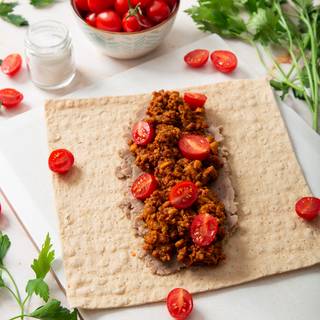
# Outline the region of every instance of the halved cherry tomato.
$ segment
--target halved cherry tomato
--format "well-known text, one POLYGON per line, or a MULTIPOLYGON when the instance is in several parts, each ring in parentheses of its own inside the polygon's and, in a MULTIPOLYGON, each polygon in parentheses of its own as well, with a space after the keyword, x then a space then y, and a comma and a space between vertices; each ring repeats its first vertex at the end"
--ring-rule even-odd
POLYGON ((186 134, 180 138, 178 145, 181 152, 184 157, 190 160, 203 160, 207 158, 209 156, 210 152, 210 145, 206 137, 200 135, 186 134))
POLYGON ((230 73, 236 69, 238 61, 236 55, 230 51, 222 50, 218 50, 213 52, 212 52, 210 57, 213 64, 216 69, 221 72, 226 73, 230 73))
POLYGON ((136 7, 139 3, 139 5, 141 8, 145 8, 149 5, 152 0, 130 0, 131 5, 132 7, 136 7))
POLYGON ((94 13, 92 13, 88 15, 85 19, 85 20, 87 24, 92 26, 95 27, 96 27, 96 14, 94 13))
POLYGON ((295 206, 296 213, 302 218, 309 221, 315 219, 319 214, 320 216, 320 199, 313 197, 304 197, 297 201, 297 202, 295 206))
POLYGON ((104 11, 113 7, 114 5, 115 0, 88 0, 88 6, 90 11, 98 14, 104 11))
POLYGON ((1 68, 2 72, 6 74, 7 75, 12 76, 16 74, 20 69, 22 64, 22 59, 20 54, 10 54, 2 61, 1 68))
POLYGON ((128 0, 116 0, 114 6, 117 13, 121 16, 125 15, 128 11, 129 9, 128 0))
POLYGON ((16 90, 11 88, 0 89, 0 102, 3 106, 7 108, 11 108, 15 107, 19 105, 23 99, 23 94, 16 90))
POLYGON ((168 18, 171 12, 171 11, 168 5, 165 1, 161 0, 153 0, 149 6, 147 8, 147 15, 149 19, 156 23, 159 23, 163 21, 168 18))
POLYGON ((194 110, 199 107, 203 107, 207 99, 206 95, 200 93, 186 92, 184 95, 184 101, 190 106, 192 110, 194 110))
POLYGON ((189 207, 195 202, 197 198, 198 192, 196 185, 190 181, 182 181, 184 182, 177 183, 171 190, 169 196, 170 203, 176 208, 179 209, 184 209, 189 207))
POLYGON ((153 138, 154 134, 154 130, 153 126, 149 123, 145 121, 140 121, 134 125, 132 131, 132 136, 134 141, 137 145, 141 145, 144 146, 151 142, 153 138))
POLYGON ((194 243, 200 246, 205 246, 209 245, 215 240, 218 230, 218 223, 217 219, 209 214, 205 213, 207 214, 199 214, 196 216, 194 218, 191 225, 190 232, 192 239, 194 243))
POLYGON ((193 299, 191 294, 186 290, 182 288, 176 288, 169 292, 169 293, 166 300, 168 310, 171 316, 177 320, 184 320, 189 316, 193 309, 193 299))
POLYGON ((184 60, 190 67, 197 68, 201 67, 208 61, 209 55, 209 51, 205 49, 197 49, 190 52, 184 56, 184 60))
POLYGON ((78 10, 83 11, 89 11, 88 2, 88 0, 75 0, 75 4, 78 10))
POLYGON ((129 12, 127 12, 123 18, 122 21, 122 27, 125 32, 136 32, 142 30, 142 26, 141 26, 137 17, 138 16, 132 15, 131 16, 129 12))
POLYGON ((59 149, 52 151, 50 155, 48 160, 49 168, 54 172, 63 174, 69 171, 73 165, 74 163, 74 158, 73 154, 69 151, 65 149, 59 149))
POLYGON ((156 190, 157 186, 157 182, 155 176, 152 175, 147 173, 143 173, 145 174, 140 175, 134 182, 131 188, 131 191, 134 197, 140 200, 144 200, 148 197, 156 190))
POLYGON ((117 32, 121 31, 122 27, 121 20, 118 14, 115 12, 111 10, 107 10, 98 14, 96 20, 96 27, 100 29, 113 32, 117 32))

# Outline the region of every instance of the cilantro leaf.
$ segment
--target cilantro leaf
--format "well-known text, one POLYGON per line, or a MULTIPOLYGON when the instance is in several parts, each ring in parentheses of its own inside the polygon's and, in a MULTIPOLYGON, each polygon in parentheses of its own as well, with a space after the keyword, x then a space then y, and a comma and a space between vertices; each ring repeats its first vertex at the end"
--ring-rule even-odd
POLYGON ((3 260, 7 253, 10 247, 11 243, 8 236, 7 235, 3 235, 0 230, 0 266, 3 266, 3 260))
POLYGON ((13 12, 14 7, 17 6, 18 3, 17 2, 7 3, 1 2, 0 5, 0 16, 5 16, 12 12, 13 12))
POLYGON ((30 0, 30 4, 37 8, 42 8, 50 5, 54 3, 56 1, 54 0, 30 0))
POLYGON ((24 26, 28 26, 29 24, 28 22, 23 16, 14 14, 7 14, 9 15, 1 16, 3 20, 4 20, 14 25, 19 27, 24 26))
POLYGON ((49 288, 46 282, 42 279, 32 279, 34 280, 29 280, 26 287, 26 291, 30 297, 34 293, 39 296, 46 302, 48 301, 49 297, 49 288))
POLYGON ((282 93, 280 97, 283 100, 288 93, 290 88, 286 83, 274 80, 270 80, 270 85, 277 91, 282 91, 282 93))
POLYGON ((27 316, 31 317, 44 320, 77 320, 77 312, 75 308, 73 311, 71 311, 61 306, 61 302, 58 301, 53 299, 48 302, 34 311, 30 314, 27 316))
POLYGON ((5 284, 1 274, 0 275, 0 287, 5 287, 5 284))
POLYGON ((51 265, 55 257, 55 253, 53 249, 52 251, 52 247, 51 240, 49 234, 47 234, 46 238, 41 250, 37 259, 34 259, 33 263, 30 267, 34 270, 37 279, 44 279, 48 272, 50 271, 51 265))

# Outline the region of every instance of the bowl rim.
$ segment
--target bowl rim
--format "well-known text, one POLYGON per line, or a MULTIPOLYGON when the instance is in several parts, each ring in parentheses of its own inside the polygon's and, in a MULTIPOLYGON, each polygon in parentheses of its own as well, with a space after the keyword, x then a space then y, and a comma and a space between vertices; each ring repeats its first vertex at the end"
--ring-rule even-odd
POLYGON ((116 32, 99 29, 92 26, 86 23, 80 14, 78 10, 75 5, 75 0, 70 0, 70 3, 73 11, 77 18, 89 28, 96 32, 98 32, 113 35, 128 36, 132 36, 146 33, 155 30, 159 28, 170 21, 171 20, 176 16, 180 6, 180 0, 177 0, 177 3, 174 9, 168 18, 160 23, 150 28, 145 29, 140 31, 132 32, 116 32))

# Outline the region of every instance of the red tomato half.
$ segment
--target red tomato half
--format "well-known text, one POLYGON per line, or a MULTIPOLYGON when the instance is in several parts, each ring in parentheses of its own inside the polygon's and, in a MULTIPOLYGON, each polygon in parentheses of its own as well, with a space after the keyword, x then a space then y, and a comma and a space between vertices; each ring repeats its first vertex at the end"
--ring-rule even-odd
POLYGON ((306 197, 302 198, 298 201, 297 202, 295 206, 296 213, 302 218, 309 221, 315 219, 320 213, 320 199, 313 197, 306 197))
POLYGON ((190 160, 203 160, 207 158, 209 156, 210 152, 210 145, 206 137, 199 135, 187 134, 182 136, 179 141, 178 145, 181 152, 184 157, 190 160))
POLYGON ((3 106, 7 108, 11 108, 15 107, 19 105, 23 99, 23 94, 18 91, 14 89, 9 88, 5 88, 0 90, 0 104, 1 102, 3 106))
POLYGON ((190 106, 192 110, 194 110, 199 107, 203 107, 207 99, 206 95, 200 93, 186 92, 184 95, 184 101, 190 106))
POLYGON ((210 57, 213 64, 216 69, 221 72, 226 73, 230 73, 236 69, 238 62, 237 58, 235 54, 229 51, 223 50, 219 50, 212 52, 210 57))
POLYGON ((140 175, 134 182, 131 188, 131 191, 134 197, 140 200, 144 200, 147 198, 156 190, 157 186, 157 182, 155 176, 152 175, 147 173, 143 173, 145 174, 140 175))
POLYGON ((151 142, 153 138, 154 134, 154 130, 152 125, 149 123, 145 121, 140 121, 134 125, 132 131, 132 136, 134 141, 137 145, 141 145, 144 146, 151 142))
POLYGON ((75 0, 75 4, 78 10, 81 11, 89 11, 88 2, 88 0, 75 0))
POLYGON ((129 9, 128 0, 116 0, 114 6, 117 13, 121 16, 122 16, 127 13, 129 9))
POLYGON ((96 20, 96 27, 103 30, 114 32, 120 32, 122 28, 121 20, 118 14, 111 10, 107 10, 98 14, 96 20))
POLYGON ((142 30, 142 27, 139 22, 137 16, 130 16, 130 14, 129 12, 123 17, 122 22, 122 27, 125 32, 136 32, 142 30))
POLYGON ((218 223, 217 219, 209 214, 197 214, 199 215, 195 216, 191 225, 190 232, 192 239, 194 243, 200 246, 205 246, 209 245, 215 240, 218 230, 218 223))
POLYGON ((163 21, 169 17, 171 11, 168 5, 165 1, 161 0, 155 0, 151 2, 150 6, 147 7, 147 15, 150 20, 156 23, 159 23, 163 21))
POLYGON ((114 5, 115 0, 88 0, 88 6, 90 11, 98 14, 104 11, 113 7, 114 5))
POLYGON ((201 67, 208 61, 209 55, 209 51, 205 49, 197 49, 190 52, 184 56, 184 60, 189 66, 193 68, 197 68, 201 67))
POLYGON ((50 155, 48 160, 49 168, 54 172, 62 174, 68 172, 73 165, 74 163, 74 158, 73 154, 69 151, 65 149, 58 149, 53 151, 50 155))
POLYGON ((176 208, 179 209, 184 209, 189 207, 195 202, 197 198, 198 192, 196 185, 190 181, 182 181, 184 182, 177 183, 171 190, 169 196, 170 203, 176 208))
POLYGON ((130 0, 130 1, 132 7, 136 7, 139 4, 141 8, 145 8, 150 4, 152 0, 130 0))
POLYGON ((87 24, 92 26, 95 27, 96 27, 96 14, 94 13, 92 13, 88 15, 85 19, 85 20, 87 24))
POLYGON ((178 320, 184 320, 189 316, 193 309, 193 299, 191 294, 186 290, 182 288, 176 288, 169 292, 169 293, 166 300, 167 304, 167 307, 169 312, 172 317, 178 320))
POLYGON ((11 54, 5 58, 2 62, 1 67, 2 72, 7 75, 12 76, 17 73, 20 69, 22 64, 22 59, 20 54, 11 54))

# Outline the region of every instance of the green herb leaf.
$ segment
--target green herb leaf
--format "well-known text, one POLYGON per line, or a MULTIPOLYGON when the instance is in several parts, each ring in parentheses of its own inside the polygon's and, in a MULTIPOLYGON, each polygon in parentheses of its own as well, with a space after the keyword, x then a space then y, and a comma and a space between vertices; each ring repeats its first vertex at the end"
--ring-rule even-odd
POLYGON ((278 91, 282 91, 282 93, 280 97, 283 100, 285 97, 289 92, 290 87, 285 83, 284 82, 280 82, 275 80, 270 80, 270 84, 274 89, 278 91))
POLYGON ((7 253, 10 247, 11 243, 8 236, 3 234, 2 233, 0 230, 0 266, 3 266, 3 260, 7 253))
POLYGON ((47 234, 45 241, 39 254, 38 258, 34 260, 32 266, 31 264, 31 268, 34 270, 37 279, 44 279, 47 274, 50 270, 52 262, 53 262, 55 257, 55 253, 53 249, 52 251, 52 247, 51 240, 49 234, 47 234))
POLYGON ((30 314, 27 316, 31 317, 44 320, 77 320, 77 311, 75 310, 71 311, 63 307, 62 307, 60 302, 56 300, 51 300, 45 304, 34 311, 30 314))
POLYGON ((4 20, 16 26, 20 27, 24 26, 28 26, 29 24, 28 22, 23 16, 14 14, 7 14, 9 15, 1 16, 3 20, 4 20))
POLYGON ((32 279, 34 280, 29 280, 26 287, 26 291, 30 297, 34 294, 32 293, 34 293, 39 296, 46 302, 48 301, 49 297, 49 288, 46 282, 42 279, 32 279))
POLYGON ((295 89, 292 89, 292 90, 294 97, 300 100, 305 100, 305 97, 302 91, 299 91, 295 89))
POLYGON ((36 7, 37 8, 41 8, 46 7, 53 4, 56 1, 54 0, 30 0, 30 4, 36 7))
POLYGON ((17 6, 18 3, 16 2, 8 3, 0 2, 0 16, 5 16, 12 12, 13 12, 14 7, 17 6))
POLYGON ((5 287, 5 284, 1 274, 0 275, 0 287, 5 287))

